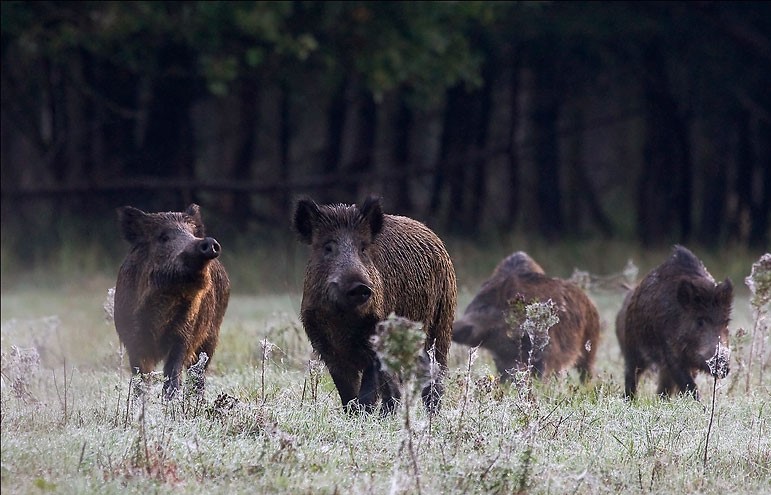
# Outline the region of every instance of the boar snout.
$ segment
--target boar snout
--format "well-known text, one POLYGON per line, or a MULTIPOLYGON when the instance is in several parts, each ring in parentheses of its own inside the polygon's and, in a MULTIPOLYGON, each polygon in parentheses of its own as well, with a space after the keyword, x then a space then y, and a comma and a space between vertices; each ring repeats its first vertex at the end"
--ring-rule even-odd
POLYGON ((346 292, 346 298, 348 303, 353 307, 360 305, 366 302, 372 295, 372 289, 368 286, 362 283, 354 283, 346 292))
POLYGON ((221 246, 215 239, 210 237, 205 237, 198 245, 198 251, 204 258, 209 259, 213 259, 218 257, 221 251, 221 246))
POLYGON ((373 293, 372 287, 365 281, 358 278, 352 279, 342 279, 334 278, 329 283, 329 295, 331 300, 341 309, 353 309, 366 303, 371 297, 373 293))

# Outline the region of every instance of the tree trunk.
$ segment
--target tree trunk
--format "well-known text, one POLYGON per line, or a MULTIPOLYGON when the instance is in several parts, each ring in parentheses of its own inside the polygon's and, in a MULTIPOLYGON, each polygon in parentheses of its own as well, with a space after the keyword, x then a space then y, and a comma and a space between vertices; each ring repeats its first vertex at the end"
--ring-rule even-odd
POLYGON ((532 117, 534 144, 534 158, 536 169, 536 194, 538 217, 538 227, 542 235, 548 239, 557 239, 564 229, 560 183, 560 160, 558 130, 560 103, 557 75, 551 61, 544 59, 534 67, 535 83, 532 117))
POLYGON ((289 185, 289 181, 291 177, 291 164, 290 155, 292 135, 291 118, 291 102, 292 94, 290 86, 286 81, 281 83, 280 120, 279 145, 280 161, 280 180, 283 187, 277 200, 277 211, 285 212, 291 211, 292 205, 292 200, 289 185))
MULTIPOLYGON (((326 112, 326 143, 322 169, 324 176, 333 178, 339 174, 342 156, 343 136, 346 122, 347 110, 347 102, 348 80, 346 76, 339 84, 331 98, 326 112)), ((319 192, 321 202, 334 202, 339 201, 339 195, 342 191, 335 187, 331 187, 319 192)))
POLYGON ((582 166, 582 145, 583 111, 574 104, 570 112, 570 124, 574 131, 567 137, 566 170, 566 180, 567 188, 565 194, 565 233, 575 236, 581 231, 583 198, 585 193, 582 187, 580 170, 582 166))
POLYGON ((519 130, 520 110, 519 104, 520 88, 520 61, 519 50, 515 50, 512 58, 514 62, 511 68, 509 87, 510 98, 509 115, 510 122, 509 126, 507 147, 508 167, 508 194, 507 215, 503 225, 506 230, 512 229, 516 224, 519 212, 520 182, 520 161, 519 150, 517 146, 517 139, 519 130))
POLYGON ((719 123, 710 123, 707 138, 712 144, 712 152, 702 163, 701 175, 703 179, 702 196, 701 204, 699 209, 700 217, 697 236, 700 243, 710 247, 717 247, 724 238, 726 221, 726 209, 728 190, 728 167, 730 151, 730 133, 726 133, 721 119, 719 123))
POLYGON ((402 90, 398 103, 397 115, 395 121, 395 136, 394 159, 395 170, 398 176, 393 179, 393 189, 396 194, 395 212, 404 215, 411 215, 414 209, 414 205, 411 198, 410 189, 411 178, 409 174, 410 148, 410 139, 413 128, 414 120, 412 110, 409 106, 405 90, 402 90))
POLYGON ((687 243, 691 240, 692 230, 693 174, 692 167, 691 144, 689 119, 678 111, 675 103, 672 108, 676 113, 672 121, 675 143, 674 155, 676 159, 676 166, 679 171, 679 180, 677 188, 675 209, 678 213, 680 242, 687 243))
POLYGON ((447 178, 449 189, 449 204, 445 214, 445 224, 450 231, 459 232, 465 231, 466 189, 467 173, 469 161, 469 150, 473 142, 473 113, 470 96, 463 85, 458 85, 449 90, 448 101, 448 128, 449 137, 446 156, 447 178))
MULTIPOLYGON (((458 179, 452 177, 456 170, 455 162, 459 160, 454 154, 458 148, 457 141, 461 133, 457 129, 458 114, 464 115, 459 109, 460 92, 464 90, 456 86, 447 90, 445 94, 445 103, 442 121, 442 132, 439 151, 433 179, 429 212, 433 216, 438 216, 443 205, 443 199, 446 183, 457 183, 458 179)), ((456 214, 460 205, 454 204, 450 198, 451 206, 447 209, 456 214)), ((457 226, 455 222, 448 222, 457 226)))
POLYGON ((89 159, 88 152, 88 128, 85 111, 85 99, 81 88, 74 87, 78 81, 82 81, 84 76, 84 66, 82 58, 79 53, 72 56, 69 68, 70 75, 64 85, 64 94, 66 110, 66 134, 65 151, 67 167, 66 178, 67 183, 90 181, 92 175, 87 173, 89 159))
MULTIPOLYGON (((259 89, 260 85, 255 77, 249 77, 239 83, 237 96, 239 104, 238 108, 235 151, 235 161, 232 171, 232 178, 236 181, 247 183, 253 180, 253 166, 257 145, 256 141, 259 124, 259 108, 260 94, 259 89)), ((245 228, 249 219, 252 215, 252 207, 251 194, 245 191, 231 193, 233 197, 231 214, 235 223, 241 228, 245 228)))
POLYGON ((750 113, 743 108, 739 113, 737 119, 737 136, 738 140, 736 160, 737 171, 736 176, 736 187, 737 207, 735 217, 731 223, 733 227, 731 236, 737 238, 743 244, 748 244, 753 216, 753 170, 754 166, 753 145, 751 131, 750 113))
MULTIPOLYGON (((358 111, 356 123, 356 139, 354 143, 355 149, 351 160, 347 167, 347 172, 355 176, 363 177, 371 171, 375 152, 375 144, 377 125, 377 106, 371 93, 361 90, 357 107, 358 111)), ((347 183, 348 197, 355 198, 358 202, 362 194, 360 181, 347 183)))
POLYGON ((758 124, 759 128, 755 139, 758 146, 758 152, 755 156, 762 156, 766 159, 763 161, 758 160, 759 172, 760 178, 756 212, 753 217, 752 228, 750 235, 750 245, 764 250, 768 250, 771 243, 771 196, 771 147, 768 140, 762 137, 771 135, 771 126, 768 121, 762 120, 758 124))
MULTIPOLYGON (((492 103, 493 84, 497 69, 496 65, 492 62, 488 62, 483 71, 484 86, 475 94, 476 104, 479 110, 475 112, 475 118, 471 119, 475 129, 473 144, 471 148, 474 154, 472 162, 471 192, 469 210, 466 230, 471 233, 480 232, 483 221, 483 212, 487 191, 488 164, 487 148, 493 101, 492 103)), ((488 58, 492 61, 492 55, 488 58)))
MULTIPOLYGON (((159 56, 159 61, 163 67, 171 67, 168 72, 174 75, 160 76, 155 80, 145 134, 139 160, 136 164, 137 175, 144 176, 170 178, 192 178, 194 174, 194 146, 192 125, 190 119, 190 112, 195 96, 194 81, 191 76, 194 72, 193 56, 184 46, 168 45, 163 47, 159 56)), ((155 208, 181 208, 193 200, 192 190, 183 190, 174 198, 155 204, 155 208)))
POLYGON ((690 145, 686 122, 678 110, 676 102, 670 91, 665 61, 657 44, 651 44, 646 50, 643 60, 643 69, 645 76, 643 80, 644 106, 646 110, 645 123, 644 165, 638 185, 638 197, 637 212, 638 234, 643 244, 650 245, 673 241, 686 242, 691 231, 691 172, 690 145), (679 232, 674 231, 677 224, 679 232))

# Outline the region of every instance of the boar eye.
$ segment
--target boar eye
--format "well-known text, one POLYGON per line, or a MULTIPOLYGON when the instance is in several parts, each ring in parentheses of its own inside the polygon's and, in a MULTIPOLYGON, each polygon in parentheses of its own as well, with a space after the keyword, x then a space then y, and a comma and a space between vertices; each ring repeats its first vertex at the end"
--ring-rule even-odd
POLYGON ((170 238, 167 232, 162 232, 158 238, 159 242, 166 244, 170 239, 170 238))
POLYGON ((705 318, 699 317, 696 321, 698 326, 700 327, 704 327, 705 325, 705 318))
POLYGON ((325 243, 323 247, 324 254, 332 254, 334 251, 335 247, 335 243, 331 241, 326 243, 325 243))

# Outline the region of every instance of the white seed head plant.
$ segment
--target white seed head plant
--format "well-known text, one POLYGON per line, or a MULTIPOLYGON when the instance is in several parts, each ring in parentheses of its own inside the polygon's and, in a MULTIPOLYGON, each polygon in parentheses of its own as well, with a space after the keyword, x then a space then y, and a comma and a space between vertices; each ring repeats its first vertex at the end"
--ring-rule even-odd
POLYGON ((113 287, 108 289, 103 305, 105 320, 108 323, 112 323, 114 320, 114 305, 115 291, 115 287, 113 287))
POLYGON ((756 356, 760 363, 758 377, 760 383, 762 383, 765 369, 765 350, 766 334, 769 327, 768 322, 769 304, 771 300, 771 253, 765 253, 757 262, 753 263, 750 275, 745 278, 745 283, 751 292, 750 305, 752 309, 754 321, 750 344, 750 349, 747 367, 748 371, 744 390, 748 392, 753 371, 753 361, 756 356))
POLYGON ((756 262, 752 265, 751 274, 745 278, 745 283, 753 295, 749 303, 755 308, 762 308, 771 302, 771 253, 766 253, 756 262))
POLYGON ((525 313, 525 319, 522 325, 522 329, 529 336, 532 346, 531 351, 531 356, 541 352, 549 344, 549 329, 559 322, 558 310, 556 305, 553 300, 549 299, 547 301, 541 302, 534 302, 526 306, 525 313))
POLYGON ((375 333, 371 339, 372 346, 385 370, 394 373, 401 374, 405 378, 415 375, 423 347, 425 335, 422 329, 422 324, 396 315, 392 313, 387 319, 377 324, 375 333))
POLYGON ((730 348, 719 343, 716 347, 714 355, 706 361, 712 375, 719 379, 723 379, 728 375, 730 358, 731 352, 730 348))

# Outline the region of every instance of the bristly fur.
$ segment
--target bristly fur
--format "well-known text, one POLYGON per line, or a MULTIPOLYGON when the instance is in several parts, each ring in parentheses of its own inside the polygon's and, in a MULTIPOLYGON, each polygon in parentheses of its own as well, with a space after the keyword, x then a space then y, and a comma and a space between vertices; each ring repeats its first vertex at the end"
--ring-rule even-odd
POLYGON ((570 282, 546 276, 542 268, 526 253, 520 251, 509 256, 500 262, 467 307, 462 317, 453 323, 453 341, 470 346, 480 346, 489 351, 503 380, 509 379, 511 371, 523 369, 531 365, 537 377, 562 371, 574 366, 579 370, 583 381, 591 378, 600 332, 599 314, 595 306, 582 290, 570 282), (509 322, 512 301, 518 298, 525 304, 550 300, 557 304, 559 322, 549 330, 549 345, 528 364, 532 345, 528 336, 512 326, 522 322, 509 322))
POLYGON ((211 358, 218 342, 219 330, 228 303, 230 286, 226 271, 218 259, 219 245, 214 239, 206 237, 198 206, 193 204, 183 212, 146 213, 133 207, 119 208, 118 214, 121 231, 125 239, 131 243, 131 250, 120 267, 115 292, 115 325, 122 344, 127 348, 131 369, 146 373, 152 371, 159 362, 165 360, 164 373, 167 379, 164 389, 168 398, 179 388, 182 369, 198 361, 200 352, 204 352, 211 358))
MULTIPOLYGON (((426 333, 425 350, 436 344, 436 361, 445 369, 450 342, 450 329, 455 310, 457 290, 454 267, 442 241, 422 223, 409 218, 383 214, 379 199, 372 196, 359 205, 318 205, 307 197, 298 200, 293 217, 293 226, 301 241, 312 246, 305 274, 301 318, 309 340, 329 369, 344 405, 350 407, 356 403, 371 411, 380 402, 385 410, 392 410, 400 393, 390 387, 394 381, 384 375, 369 340, 375 331, 375 325, 392 313, 422 323, 426 333), (348 293, 368 293, 347 304, 348 293)), ((428 390, 424 390, 424 400, 429 409, 438 408, 441 384, 437 382, 428 390)))
POLYGON ((625 397, 635 397, 640 374, 652 367, 658 368, 659 376, 658 393, 664 397, 683 391, 698 399, 699 395, 694 379, 698 371, 710 373, 707 363, 718 345, 728 347, 728 329, 733 297, 733 287, 729 279, 717 284, 702 262, 687 248, 676 244, 670 257, 644 277, 638 286, 628 293, 616 318, 616 332, 625 362, 625 397))

